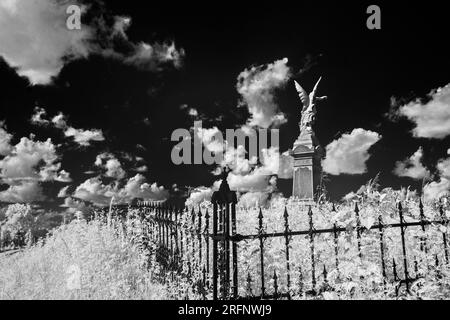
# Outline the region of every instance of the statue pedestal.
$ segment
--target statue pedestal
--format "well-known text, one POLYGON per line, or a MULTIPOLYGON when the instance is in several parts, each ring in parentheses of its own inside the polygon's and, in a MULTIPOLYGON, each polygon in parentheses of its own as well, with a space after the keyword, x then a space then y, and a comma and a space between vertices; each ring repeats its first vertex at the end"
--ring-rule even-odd
POLYGON ((295 142, 293 148, 290 153, 294 160, 293 177, 293 187, 292 196, 304 201, 314 201, 317 189, 320 184, 322 175, 321 162, 323 151, 313 133, 302 133, 295 142))

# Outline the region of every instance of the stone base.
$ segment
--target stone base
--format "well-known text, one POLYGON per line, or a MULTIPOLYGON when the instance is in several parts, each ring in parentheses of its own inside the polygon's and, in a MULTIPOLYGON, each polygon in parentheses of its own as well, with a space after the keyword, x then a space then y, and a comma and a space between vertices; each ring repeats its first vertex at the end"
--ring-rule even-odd
POLYGON ((314 201, 316 197, 316 192, 320 182, 322 173, 321 166, 321 161, 323 152, 314 135, 312 134, 304 134, 299 137, 294 144, 293 148, 290 153, 294 160, 293 177, 293 187, 292 196, 305 201, 314 201))

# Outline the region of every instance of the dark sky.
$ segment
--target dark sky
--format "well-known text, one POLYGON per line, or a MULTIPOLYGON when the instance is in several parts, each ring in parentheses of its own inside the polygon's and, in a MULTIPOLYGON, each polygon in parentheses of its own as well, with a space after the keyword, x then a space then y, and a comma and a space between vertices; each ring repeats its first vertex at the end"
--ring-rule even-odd
MULTIPOLYGON (((216 126, 223 130, 245 123, 247 116, 244 108, 237 108, 239 96, 236 90, 237 77, 245 68, 269 63, 287 57, 296 79, 309 90, 320 75, 324 77, 320 90, 330 98, 319 107, 315 131, 323 147, 344 133, 359 127, 378 132, 383 137, 370 151, 367 174, 331 176, 327 187, 331 197, 337 200, 381 172, 381 185, 396 187, 411 185, 420 188, 421 182, 395 176, 391 173, 396 161, 404 159, 423 146, 425 155, 424 162, 432 171, 437 160, 444 157, 450 145, 450 139, 436 140, 413 138, 410 132, 414 125, 405 120, 395 123, 388 121, 385 115, 389 110, 391 97, 410 99, 426 96, 430 91, 449 84, 450 64, 448 48, 448 14, 443 3, 419 2, 396 2, 396 6, 380 3, 382 15, 382 30, 366 29, 366 8, 370 3, 349 1, 319 2, 312 6, 303 1, 242 2, 170 3, 164 5, 146 1, 107 1, 106 6, 112 14, 130 16, 133 22, 127 33, 130 40, 150 42, 172 39, 186 54, 182 68, 155 72, 138 70, 115 60, 93 55, 67 64, 51 86, 31 86, 4 63, 0 61, 0 119, 5 120, 9 131, 15 133, 15 139, 34 133, 39 140, 49 137, 59 143, 56 132, 31 126, 29 120, 37 103, 50 113, 65 112, 73 126, 102 129, 107 140, 89 148, 67 148, 62 159, 62 167, 71 173, 74 187, 85 180, 84 171, 90 170, 97 154, 102 151, 127 152, 144 157, 149 168, 146 178, 168 187, 172 185, 209 186, 216 180, 208 166, 176 166, 171 163, 170 153, 174 143, 169 140, 173 129, 191 127, 194 121, 179 108, 184 104, 196 108, 207 120, 223 116, 223 121, 204 120, 204 126, 216 126), (309 60, 314 63, 306 72, 299 72, 309 60), (142 144, 147 151, 137 150, 136 144, 142 144)), ((290 148, 298 135, 299 99, 292 84, 276 94, 280 110, 287 115, 288 123, 280 127, 282 152, 290 148)), ((292 181, 278 181, 279 188, 288 195, 292 181)), ((49 185, 50 189, 58 190, 60 185, 49 185)))

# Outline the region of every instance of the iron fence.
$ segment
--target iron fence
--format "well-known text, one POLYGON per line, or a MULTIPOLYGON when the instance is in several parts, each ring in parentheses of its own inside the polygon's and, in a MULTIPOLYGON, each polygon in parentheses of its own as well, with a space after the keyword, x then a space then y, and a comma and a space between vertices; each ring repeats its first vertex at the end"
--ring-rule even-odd
MULTIPOLYGON (((361 226, 359 206, 355 205, 356 226, 353 230, 333 224, 330 228, 316 229, 314 225, 312 207, 308 209, 309 228, 302 230, 291 230, 289 213, 286 207, 283 216, 285 229, 281 232, 265 232, 263 211, 259 209, 257 233, 253 234, 237 234, 236 205, 236 194, 229 187, 224 178, 219 191, 214 193, 212 199, 212 215, 207 209, 204 213, 199 209, 179 209, 161 204, 141 202, 131 208, 138 209, 142 219, 148 223, 150 236, 153 242, 157 244, 156 257, 165 280, 168 276, 173 280, 182 277, 189 281, 196 292, 202 295, 204 299, 270 299, 291 298, 293 294, 316 295, 323 291, 331 289, 327 278, 329 271, 325 265, 319 271, 316 255, 316 246, 319 240, 317 235, 330 234, 334 241, 334 269, 339 270, 340 266, 338 236, 343 233, 356 232, 358 257, 363 260, 362 242, 366 230, 378 231, 379 253, 379 261, 384 283, 396 283, 396 295, 403 286, 408 294, 412 283, 420 278, 415 257, 408 256, 405 232, 408 227, 419 227, 424 233, 428 225, 441 225, 447 227, 449 222, 441 207, 439 211, 440 218, 436 220, 425 219, 423 204, 419 204, 420 220, 406 222, 401 202, 397 208, 399 221, 394 223, 385 223, 380 215, 376 224, 368 228, 361 226), (259 241, 259 294, 255 294, 256 290, 253 284, 255 280, 249 272, 246 276, 245 295, 239 295, 239 266, 238 256, 239 244, 249 240, 259 241), (311 272, 309 286, 310 290, 306 290, 305 277, 303 270, 298 270, 297 293, 292 290, 293 273, 291 269, 292 237, 306 237, 309 243, 309 248, 303 248, 309 251, 311 272), (284 240, 285 280, 286 290, 282 292, 279 285, 281 275, 275 270, 269 276, 265 264, 265 239, 278 238, 284 240), (393 258, 392 262, 387 261, 385 235, 386 230, 399 230, 401 242, 401 256, 393 258), (410 259, 414 259, 414 269, 410 268, 410 259), (402 275, 398 270, 401 263, 402 275), (270 285, 266 279, 271 278, 270 285)), ((446 228, 442 233, 443 258, 439 261, 438 255, 435 256, 436 264, 449 264, 447 232, 446 228)), ((427 238, 421 235, 420 244, 420 251, 427 252, 427 238)), ((332 212, 337 211, 333 205, 332 212)))

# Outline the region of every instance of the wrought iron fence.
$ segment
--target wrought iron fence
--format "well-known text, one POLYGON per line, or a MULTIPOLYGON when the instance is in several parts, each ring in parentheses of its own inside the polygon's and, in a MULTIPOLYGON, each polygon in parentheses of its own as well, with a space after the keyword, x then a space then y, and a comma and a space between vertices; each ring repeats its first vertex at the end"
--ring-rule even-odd
MULTIPOLYGON (((406 228, 419 227, 424 232, 429 224, 448 226, 449 222, 444 214, 442 206, 439 210, 440 220, 429 220, 425 218, 423 204, 419 203, 420 219, 416 221, 405 221, 402 205, 397 206, 399 221, 394 223, 384 223, 381 215, 377 223, 367 228, 361 226, 359 206, 355 205, 356 226, 353 230, 333 224, 330 228, 316 229, 314 225, 312 207, 308 209, 309 228, 302 230, 291 230, 288 209, 284 209, 284 232, 265 232, 263 211, 259 209, 257 234, 237 234, 236 195, 229 187, 224 178, 219 191, 214 193, 212 199, 212 215, 207 209, 204 213, 199 209, 178 209, 162 204, 141 202, 132 207, 139 211, 142 219, 149 224, 149 235, 157 245, 156 258, 162 269, 164 279, 182 277, 191 283, 196 292, 202 295, 204 299, 270 299, 291 298, 293 294, 291 260, 293 237, 306 237, 309 241, 309 248, 303 248, 309 251, 311 272, 309 286, 310 290, 304 290, 306 286, 304 272, 300 269, 297 273, 297 294, 315 295, 330 288, 327 277, 329 271, 325 265, 319 271, 316 255, 317 236, 323 234, 330 234, 334 240, 334 268, 339 271, 340 263, 338 251, 338 236, 343 233, 356 232, 358 256, 363 260, 362 242, 366 230, 378 231, 379 253, 379 262, 384 282, 396 283, 396 295, 402 287, 409 293, 411 284, 421 277, 414 257, 408 256, 405 233, 406 228), (246 274, 245 295, 239 295, 239 269, 238 256, 239 244, 249 240, 259 241, 259 295, 253 294, 256 290, 252 284, 256 281, 250 273, 246 274), (265 240, 270 238, 284 239, 285 275, 286 290, 282 292, 279 285, 280 275, 275 271, 269 276, 264 262, 265 240), (392 262, 386 261, 385 230, 399 230, 402 252, 400 257, 394 257, 392 262), (410 269, 410 259, 413 259, 414 269, 410 269), (270 285, 266 280, 271 277, 270 285)), ((435 254, 436 264, 449 264, 447 231, 443 230, 442 235, 443 258, 439 262, 439 256, 435 254)), ((420 251, 427 252, 427 240, 423 235, 420 240, 420 251)), ((337 210, 333 205, 332 212, 337 210)))

